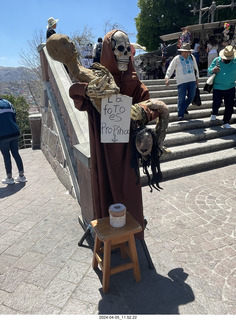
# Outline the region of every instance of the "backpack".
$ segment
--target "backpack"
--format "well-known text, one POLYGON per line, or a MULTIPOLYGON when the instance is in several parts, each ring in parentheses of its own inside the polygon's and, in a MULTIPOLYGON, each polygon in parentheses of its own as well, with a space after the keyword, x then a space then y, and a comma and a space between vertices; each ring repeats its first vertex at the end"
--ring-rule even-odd
POLYGON ((96 46, 95 54, 95 58, 97 59, 101 59, 100 58, 102 47, 102 43, 100 42, 98 42, 96 46))

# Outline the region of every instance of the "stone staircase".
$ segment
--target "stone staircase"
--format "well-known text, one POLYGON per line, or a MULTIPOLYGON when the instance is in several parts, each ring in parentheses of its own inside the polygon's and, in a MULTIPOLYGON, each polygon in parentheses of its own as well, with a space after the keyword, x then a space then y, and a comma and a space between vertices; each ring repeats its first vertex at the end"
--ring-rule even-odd
MULTIPOLYGON (((144 80, 143 82, 149 89, 151 98, 157 98, 163 101, 168 105, 170 112, 170 120, 164 145, 169 148, 173 153, 169 154, 161 155, 161 168, 163 175, 163 180, 172 179, 178 177, 221 167, 236 163, 236 114, 234 113, 231 120, 232 129, 224 129, 221 127, 223 118, 224 106, 219 109, 219 114, 216 121, 210 121, 212 99, 212 95, 202 90, 207 77, 201 77, 199 83, 202 104, 200 107, 192 105, 188 107, 189 114, 185 115, 184 121, 178 121, 177 108, 177 88, 175 79, 171 79, 169 87, 166 87, 164 79, 152 80, 144 80)), ((147 178, 141 174, 143 184, 146 184, 147 178)), ((150 123, 149 126, 154 128, 154 123, 150 123)))

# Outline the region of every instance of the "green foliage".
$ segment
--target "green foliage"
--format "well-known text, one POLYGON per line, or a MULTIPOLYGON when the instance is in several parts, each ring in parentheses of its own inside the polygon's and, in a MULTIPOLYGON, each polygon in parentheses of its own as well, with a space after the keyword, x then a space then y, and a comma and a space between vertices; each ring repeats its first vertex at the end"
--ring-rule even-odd
MULTIPOLYGON (((137 42, 141 45, 146 46, 148 51, 153 51, 158 49, 161 42, 160 36, 162 35, 181 31, 181 27, 198 23, 198 17, 199 13, 197 12, 195 16, 191 11, 193 7, 194 2, 199 10, 199 1, 189 0, 138 0, 137 4, 140 9, 140 12, 135 20, 137 31, 137 42)), ((216 10, 215 17, 215 21, 217 21, 234 19, 236 14, 236 8, 232 11, 229 7, 221 10, 216 10)), ((212 4, 212 0, 203 0, 203 8, 208 7, 212 4)), ((230 4, 230 0, 218 0, 216 5, 230 4)), ((206 20, 209 15, 205 14, 202 23, 211 22, 206 20)))
POLYGON ((16 114, 16 121, 20 129, 21 134, 28 133, 30 133, 29 114, 29 106, 24 98, 25 97, 15 97, 12 95, 2 95, 1 97, 7 100, 12 103, 13 107, 15 108, 16 114))

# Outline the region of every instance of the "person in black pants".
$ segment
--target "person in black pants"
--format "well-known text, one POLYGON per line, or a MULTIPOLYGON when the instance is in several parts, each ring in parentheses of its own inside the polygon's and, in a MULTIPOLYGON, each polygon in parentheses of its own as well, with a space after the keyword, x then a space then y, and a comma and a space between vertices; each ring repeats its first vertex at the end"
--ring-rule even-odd
POLYGON ((23 164, 18 148, 18 138, 20 134, 19 128, 16 122, 16 115, 15 110, 12 104, 8 100, 0 98, 0 149, 3 156, 7 177, 1 181, 4 184, 13 184, 16 182, 21 182, 25 183, 27 180, 24 174, 24 169, 23 164), (12 170, 11 153, 15 161, 19 172, 19 176, 15 180, 12 176, 12 170))

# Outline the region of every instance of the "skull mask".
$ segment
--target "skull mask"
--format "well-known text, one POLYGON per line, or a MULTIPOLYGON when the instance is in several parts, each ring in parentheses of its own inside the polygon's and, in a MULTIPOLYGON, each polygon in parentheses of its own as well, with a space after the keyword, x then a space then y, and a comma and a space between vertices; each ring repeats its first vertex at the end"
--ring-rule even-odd
POLYGON ((125 71, 128 69, 128 65, 130 60, 131 54, 131 49, 129 39, 127 35, 121 31, 117 31, 112 37, 112 49, 114 52, 118 66, 118 69, 121 71, 125 71))
POLYGON ((150 132, 145 129, 139 131, 136 137, 135 143, 137 150, 144 159, 146 159, 149 154, 151 154, 152 149, 153 145, 153 138, 150 132))

